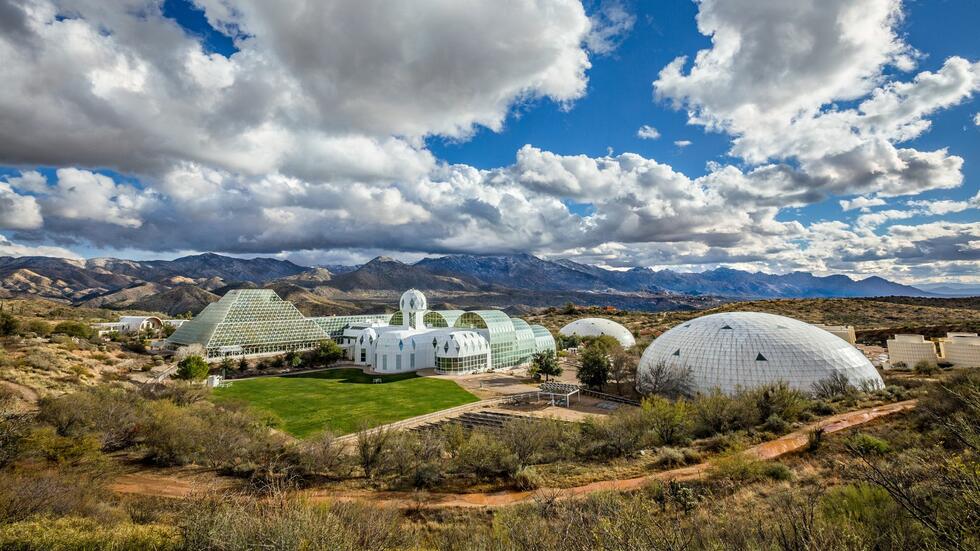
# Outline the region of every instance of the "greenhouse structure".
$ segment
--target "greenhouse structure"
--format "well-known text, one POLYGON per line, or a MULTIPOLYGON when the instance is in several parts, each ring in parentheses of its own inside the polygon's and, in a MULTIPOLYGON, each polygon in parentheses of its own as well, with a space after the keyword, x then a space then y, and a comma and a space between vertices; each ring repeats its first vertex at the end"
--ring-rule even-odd
POLYGON ((232 290, 218 301, 209 305, 194 319, 185 323, 167 339, 167 348, 172 350, 200 344, 208 361, 231 357, 253 357, 311 349, 323 340, 332 339, 344 348, 347 359, 378 372, 393 373, 429 368, 445 374, 463 374, 528 365, 536 353, 555 350, 555 340, 547 329, 495 310, 462 311, 456 310, 428 310, 426 297, 414 288, 402 294, 398 313, 316 317, 305 317, 291 303, 280 298, 274 291, 265 289, 232 290))

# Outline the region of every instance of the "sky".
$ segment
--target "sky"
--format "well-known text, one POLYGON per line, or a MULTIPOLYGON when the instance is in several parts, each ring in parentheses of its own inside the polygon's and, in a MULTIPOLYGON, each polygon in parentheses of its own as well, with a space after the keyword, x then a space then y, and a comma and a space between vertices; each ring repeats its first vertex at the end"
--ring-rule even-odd
POLYGON ((380 253, 408 261, 431 255, 531 253, 618 268, 637 266, 695 272, 725 266, 755 271, 880 276, 908 283, 945 282, 980 283, 980 46, 976 38, 980 9, 974 0, 700 0, 359 0, 0 0, 0 256, 167 258, 208 251, 241 256, 274 256, 305 264, 361 263, 380 253))

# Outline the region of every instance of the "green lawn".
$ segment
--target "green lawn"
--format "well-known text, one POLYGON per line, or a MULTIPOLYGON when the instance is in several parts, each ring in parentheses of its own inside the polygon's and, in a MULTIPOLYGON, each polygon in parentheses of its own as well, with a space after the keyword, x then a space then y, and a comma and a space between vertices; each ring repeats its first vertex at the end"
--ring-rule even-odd
POLYGON ((327 428, 337 435, 354 432, 366 422, 372 425, 379 425, 476 401, 477 398, 450 380, 420 377, 412 373, 385 376, 367 375, 356 369, 339 369, 311 373, 233 381, 229 385, 215 390, 216 400, 242 400, 259 409, 272 413, 282 421, 281 428, 296 437, 305 438, 327 428), (375 378, 381 378, 383 383, 372 383, 375 378))

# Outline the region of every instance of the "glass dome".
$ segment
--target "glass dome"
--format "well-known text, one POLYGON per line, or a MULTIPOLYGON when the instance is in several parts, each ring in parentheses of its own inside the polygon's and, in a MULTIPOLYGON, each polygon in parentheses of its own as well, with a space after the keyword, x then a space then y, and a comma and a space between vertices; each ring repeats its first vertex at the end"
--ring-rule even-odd
POLYGON ((652 342, 642 355, 638 368, 638 377, 662 364, 668 367, 690 370, 694 392, 707 392, 714 388, 732 394, 738 387, 750 388, 782 380, 801 391, 811 392, 815 383, 839 373, 845 375, 852 385, 870 384, 879 388, 884 386, 882 379, 867 358, 852 345, 824 330, 795 319, 772 314, 749 312, 732 312, 706 315, 673 327, 652 342))

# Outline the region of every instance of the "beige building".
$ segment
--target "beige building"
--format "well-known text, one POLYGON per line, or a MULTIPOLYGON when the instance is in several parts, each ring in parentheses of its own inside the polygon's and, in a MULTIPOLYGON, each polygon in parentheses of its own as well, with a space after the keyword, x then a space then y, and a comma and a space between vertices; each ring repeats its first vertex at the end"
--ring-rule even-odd
POLYGON ((818 324, 814 324, 815 326, 828 332, 846 341, 852 345, 856 345, 856 338, 855 331, 853 326, 835 326, 818 324))
POLYGON ((892 339, 887 340, 887 346, 890 364, 894 367, 900 364, 910 368, 922 361, 935 365, 939 360, 934 342, 926 340, 922 335, 914 334, 898 334, 892 339))
POLYGON ((939 342, 942 359, 956 367, 980 367, 980 336, 976 333, 948 333, 946 338, 939 342))

